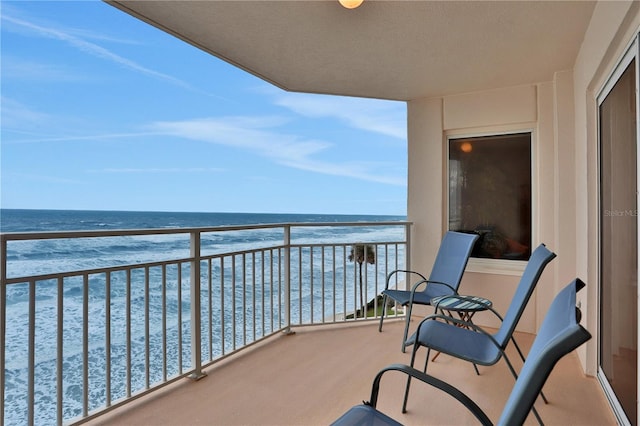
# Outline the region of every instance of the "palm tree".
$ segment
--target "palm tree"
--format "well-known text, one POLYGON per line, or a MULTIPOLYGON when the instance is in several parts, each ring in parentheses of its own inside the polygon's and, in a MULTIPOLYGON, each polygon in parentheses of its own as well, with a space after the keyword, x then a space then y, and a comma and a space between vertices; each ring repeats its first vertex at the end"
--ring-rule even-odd
POLYGON ((363 263, 375 264, 376 258, 376 253, 375 246, 371 244, 357 244, 352 247, 348 259, 352 262, 354 261, 358 263, 359 271, 360 302, 360 305, 363 313, 363 317, 366 317, 366 311, 363 298, 363 288, 362 269, 363 263))

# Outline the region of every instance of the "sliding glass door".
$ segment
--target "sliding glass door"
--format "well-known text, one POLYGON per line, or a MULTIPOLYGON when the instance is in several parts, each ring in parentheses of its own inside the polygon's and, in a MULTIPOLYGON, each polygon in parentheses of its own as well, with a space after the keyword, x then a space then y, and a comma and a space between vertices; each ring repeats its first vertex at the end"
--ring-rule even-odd
POLYGON ((638 264, 637 183, 637 104, 636 93, 637 81, 636 46, 620 65, 607 88, 599 98, 600 158, 600 260, 599 377, 616 410, 621 423, 637 425, 637 334, 638 264))

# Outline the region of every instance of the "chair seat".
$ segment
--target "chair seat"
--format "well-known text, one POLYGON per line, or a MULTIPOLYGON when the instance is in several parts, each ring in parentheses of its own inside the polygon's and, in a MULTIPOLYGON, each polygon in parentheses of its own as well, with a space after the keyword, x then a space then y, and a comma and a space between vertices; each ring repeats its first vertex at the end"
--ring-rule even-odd
MULTIPOLYGON (((452 295, 454 292, 443 286, 433 285, 429 285, 425 291, 415 293, 413 300, 415 304, 430 305, 432 299, 439 296, 452 295)), ((386 295, 402 306, 405 306, 409 303, 411 291, 388 289, 382 292, 383 295, 386 295)))
MULTIPOLYGON (((464 328, 458 327, 453 327, 449 324, 438 320, 427 320, 421 326, 419 332, 418 341, 433 350, 437 351, 478 364, 488 366, 495 364, 500 358, 502 352, 491 339, 490 337, 485 334, 464 328)), ((415 333, 407 340, 407 345, 414 345, 416 336, 415 333)))
POLYGON ((368 405, 359 405, 351 408, 333 423, 332 426, 346 425, 355 426, 402 426, 402 424, 398 422, 368 405))
MULTIPOLYGON (((555 297, 545 317, 522 368, 505 406, 497 425, 523 425, 530 412, 535 410, 534 404, 557 361, 590 339, 590 333, 579 324, 580 314, 576 304, 576 292, 585 286, 580 279, 575 279, 555 297)), ((448 383, 406 365, 393 364, 380 371, 373 380, 370 401, 352 408, 343 415, 333 424, 342 426, 387 425, 396 425, 400 423, 375 410, 383 374, 390 371, 400 372, 407 375, 407 380, 414 378, 425 384, 432 386, 456 399, 473 414, 482 425, 492 425, 491 420, 478 405, 459 389, 448 383)), ((460 346, 467 346, 467 350, 460 350, 478 357, 475 362, 495 351, 488 347, 491 337, 477 332, 448 325, 428 318, 419 332, 421 338, 427 336, 430 340, 430 348, 438 349, 444 337, 451 342, 460 341, 460 346), (472 350, 476 345, 484 348, 484 352, 472 350)), ((407 393, 410 387, 407 381, 407 393)), ((421 402, 428 404, 429 400, 421 402)), ((541 419, 536 415, 541 425, 541 419)))

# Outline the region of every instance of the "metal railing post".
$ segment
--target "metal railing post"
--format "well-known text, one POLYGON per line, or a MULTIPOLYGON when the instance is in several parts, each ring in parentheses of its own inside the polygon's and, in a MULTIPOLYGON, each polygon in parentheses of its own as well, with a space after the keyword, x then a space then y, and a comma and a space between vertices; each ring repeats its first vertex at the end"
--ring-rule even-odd
POLYGON ((406 243, 405 250, 405 254, 404 258, 405 262, 405 269, 407 270, 411 270, 411 225, 412 224, 408 223, 404 225, 405 227, 405 239, 406 243))
POLYGON ((283 331, 286 335, 292 333, 291 328, 291 251, 291 225, 285 225, 284 230, 284 282, 285 286, 284 295, 285 319, 285 327, 283 331))
POLYGON ((6 279, 7 275, 6 272, 7 260, 6 256, 7 250, 7 240, 1 237, 0 242, 0 346, 0 372, 3 372, 0 375, 0 426, 4 426, 4 417, 5 409, 4 405, 5 397, 5 362, 6 340, 6 279))
POLYGON ((201 275, 200 271, 201 253, 201 234, 197 231, 191 232, 190 243, 191 266, 190 269, 190 288, 191 322, 191 348, 193 372, 188 376, 192 379, 199 380, 207 375, 202 372, 201 349, 201 291, 201 275))

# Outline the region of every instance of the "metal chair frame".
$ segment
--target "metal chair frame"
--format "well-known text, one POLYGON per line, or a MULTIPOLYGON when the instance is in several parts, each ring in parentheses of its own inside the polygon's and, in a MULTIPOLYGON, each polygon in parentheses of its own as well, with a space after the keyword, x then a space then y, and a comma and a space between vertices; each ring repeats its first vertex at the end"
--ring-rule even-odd
POLYGON ((383 324, 388 298, 392 299, 402 306, 408 306, 405 315, 405 326, 401 350, 405 352, 413 305, 415 304, 430 305, 431 299, 437 296, 456 294, 474 245, 479 237, 477 234, 473 234, 448 231, 443 238, 430 275, 428 279, 419 272, 407 270, 395 270, 388 274, 382 300, 383 311, 380 317, 379 331, 382 331, 383 324), (414 284, 410 290, 389 289, 391 278, 400 273, 408 275, 417 275, 421 279, 414 284))

